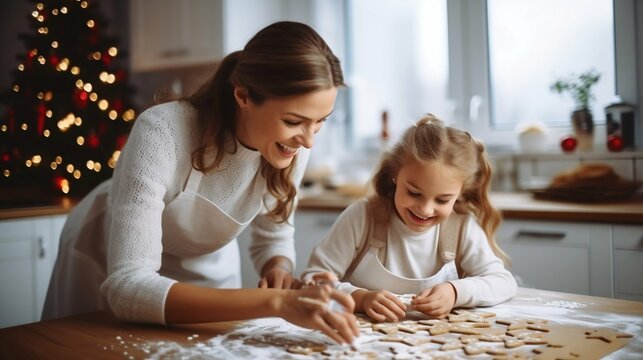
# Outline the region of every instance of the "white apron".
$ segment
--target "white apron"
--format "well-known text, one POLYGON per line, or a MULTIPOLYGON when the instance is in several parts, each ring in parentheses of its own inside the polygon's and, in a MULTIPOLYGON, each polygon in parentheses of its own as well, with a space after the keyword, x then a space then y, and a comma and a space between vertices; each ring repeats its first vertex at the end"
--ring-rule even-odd
POLYGON ((378 257, 379 250, 387 245, 376 240, 370 244, 370 247, 350 277, 350 278, 342 280, 349 282, 355 286, 371 290, 387 290, 395 294, 401 295, 406 294, 418 294, 423 290, 444 282, 458 279, 457 269, 453 260, 448 262, 435 274, 429 277, 417 279, 404 277, 393 274, 387 269, 383 265, 378 257))
MULTIPOLYGON (((236 238, 260 211, 263 197, 256 197, 256 211, 251 212, 247 219, 237 221, 209 200, 196 193, 202 173, 192 169, 183 191, 165 207, 162 215, 163 243, 162 265, 159 274, 176 280, 204 286, 222 288, 237 288, 241 286, 240 256, 236 238)), ((100 291, 100 286, 106 278, 107 261, 106 246, 109 236, 110 215, 107 200, 112 180, 107 180, 95 188, 77 205, 64 226, 59 247, 59 253, 52 275, 42 315, 43 320, 92 311, 108 309, 106 300, 100 291)), ((265 181, 259 173, 255 181, 265 181)))
MULTIPOLYGON (((255 197, 256 204, 252 204, 249 208, 256 207, 243 219, 235 219, 221 209, 215 204, 197 193, 197 189, 203 174, 197 170, 192 169, 184 191, 165 207, 162 218, 163 238, 163 256, 160 274, 182 282, 188 282, 199 285, 220 288, 241 288, 240 254, 236 238, 250 223, 260 211, 262 204, 262 197, 255 197)), ((262 176, 258 174, 254 181, 265 181, 262 176)))

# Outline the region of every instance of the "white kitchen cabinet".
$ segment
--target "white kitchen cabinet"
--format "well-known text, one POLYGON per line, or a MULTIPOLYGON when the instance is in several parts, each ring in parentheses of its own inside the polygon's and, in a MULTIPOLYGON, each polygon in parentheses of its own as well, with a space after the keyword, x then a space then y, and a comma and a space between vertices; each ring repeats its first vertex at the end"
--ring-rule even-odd
MULTIPOLYGON (((296 258, 295 275, 299 276, 306 266, 310 255, 314 246, 323 238, 330 229, 339 215, 341 211, 323 211, 303 209, 299 209, 295 214, 295 240, 296 258)), ((242 279, 243 287, 256 288, 259 280, 259 276, 256 272, 248 251, 248 246, 250 243, 250 228, 248 228, 238 238, 240 248, 242 272, 242 279)))
POLYGON ((214 62, 223 58, 224 49, 223 20, 223 0, 130 0, 131 56, 132 71, 146 71, 164 69, 175 67, 197 65, 214 62))
POLYGON ((612 297, 611 225, 582 223, 523 220, 504 220, 496 236, 500 246, 511 257, 511 272, 522 281, 521 286, 564 292, 599 296, 612 297))
POLYGON ((640 279, 643 272, 643 225, 630 225, 621 224, 612 226, 614 268, 614 292, 616 298, 626 299, 630 300, 643 301, 643 280, 640 279))
POLYGON ((52 270, 57 256, 59 237, 67 215, 51 216, 6 220, 0 221, 0 290, 0 328, 38 321, 40 318, 52 270))

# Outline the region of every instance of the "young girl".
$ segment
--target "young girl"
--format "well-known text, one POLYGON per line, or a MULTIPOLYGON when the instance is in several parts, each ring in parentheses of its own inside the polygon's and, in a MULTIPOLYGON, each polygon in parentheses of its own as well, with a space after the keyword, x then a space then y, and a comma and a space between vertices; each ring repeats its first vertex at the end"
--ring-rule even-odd
POLYGON ((405 316, 406 306, 396 294, 417 294, 410 303, 410 308, 432 317, 443 318, 455 307, 489 306, 509 300, 516 292, 517 286, 512 274, 505 269, 503 262, 508 260, 495 241, 494 234, 500 222, 500 214, 490 203, 488 193, 491 177, 491 168, 482 144, 471 137, 467 132, 445 126, 443 122, 431 115, 427 115, 406 131, 401 140, 388 152, 384 154, 372 181, 375 195, 352 203, 340 216, 328 234, 314 249, 306 269, 302 275, 304 283, 336 274, 341 281, 337 285, 338 289, 351 294, 356 303, 355 311, 365 313, 376 321, 397 321, 405 316))

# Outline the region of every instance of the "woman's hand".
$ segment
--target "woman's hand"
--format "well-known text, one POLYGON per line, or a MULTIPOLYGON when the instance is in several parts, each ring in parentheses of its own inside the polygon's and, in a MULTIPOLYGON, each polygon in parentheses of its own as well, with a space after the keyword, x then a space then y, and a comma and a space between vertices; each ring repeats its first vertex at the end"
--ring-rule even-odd
POLYGON ((301 287, 301 283, 293 277, 291 272, 280 268, 273 268, 265 273, 258 283, 258 288, 269 288, 286 289, 297 288, 301 287))
POLYGON ((327 285, 323 285, 297 290, 293 290, 286 292, 284 297, 280 299, 279 304, 277 305, 279 317, 296 325, 321 331, 338 343, 352 343, 353 339, 359 335, 359 330, 355 316, 353 315, 354 307, 354 301, 350 296, 333 289, 327 285), (343 307, 345 311, 329 310, 328 303, 331 299, 336 301, 343 307))
POLYGON ((444 318, 449 314, 455 303, 456 299, 456 293, 455 289, 451 283, 446 282, 424 290, 412 300, 411 304, 414 309, 434 318, 444 318))
POLYGON ((288 289, 301 287, 301 282, 293 277, 292 272, 293 266, 289 259, 281 256, 275 256, 268 261, 264 266, 261 273, 261 278, 258 284, 258 288, 267 288, 288 289))
POLYGON ((362 290, 358 290, 353 293, 354 298, 359 301, 363 312, 376 321, 390 321, 394 322, 406 317, 406 307, 397 296, 386 290, 374 291, 362 290))

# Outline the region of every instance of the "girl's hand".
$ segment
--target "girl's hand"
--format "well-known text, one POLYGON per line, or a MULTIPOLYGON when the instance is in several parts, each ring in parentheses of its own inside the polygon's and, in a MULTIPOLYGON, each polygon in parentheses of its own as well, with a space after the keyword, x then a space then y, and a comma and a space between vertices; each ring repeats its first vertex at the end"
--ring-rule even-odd
POLYGON ((312 278, 305 283, 302 283, 302 286, 316 286, 318 285, 329 284, 332 288, 332 284, 338 281, 338 277, 333 273, 331 272, 321 272, 313 275, 312 278))
POLYGON ((320 330, 328 336, 338 343, 352 343, 355 337, 359 335, 359 329, 357 325, 357 320, 353 314, 354 308, 354 301, 350 296, 333 289, 327 285, 306 288, 301 290, 292 290, 285 293, 286 295, 279 301, 278 310, 279 317, 296 325, 312 329, 320 330), (345 311, 333 311, 328 308, 328 302, 332 299, 344 307, 345 311))
POLYGON ((363 311, 374 320, 382 322, 387 320, 393 322, 398 321, 406 316, 406 307, 397 296, 386 290, 374 291, 358 290, 356 295, 360 297, 363 311))
POLYGON ((258 284, 258 288, 269 288, 286 289, 297 288, 301 287, 301 283, 293 277, 291 272, 281 268, 273 268, 273 269, 266 271, 263 276, 260 280, 258 284))
POLYGON ((424 290, 412 300, 411 304, 413 309, 421 312, 431 317, 440 319, 446 317, 454 306, 456 299, 456 293, 455 289, 451 283, 446 282, 424 290))

